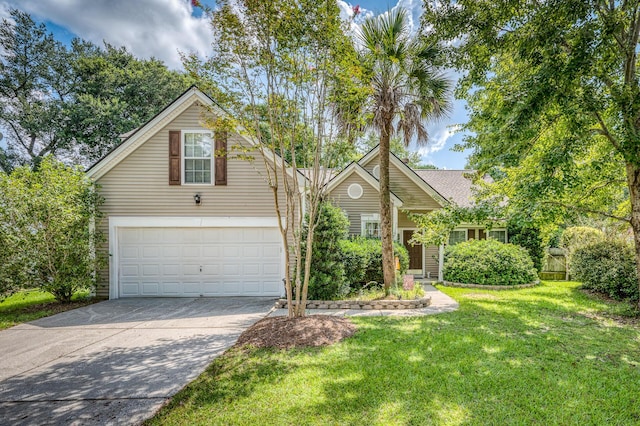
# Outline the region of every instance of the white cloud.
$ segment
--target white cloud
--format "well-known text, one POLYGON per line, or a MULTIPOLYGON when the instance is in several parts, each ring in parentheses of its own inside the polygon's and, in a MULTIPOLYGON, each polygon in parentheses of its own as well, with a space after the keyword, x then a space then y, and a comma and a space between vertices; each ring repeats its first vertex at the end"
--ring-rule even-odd
POLYGON ((427 157, 436 152, 441 151, 445 147, 447 142, 450 138, 461 130, 461 126, 454 124, 437 129, 430 139, 427 145, 418 149, 418 153, 423 157, 427 157))
POLYGON ((418 32, 420 25, 420 18, 423 12, 423 4, 422 0, 399 0, 397 4, 391 9, 394 10, 400 8, 404 8, 407 13, 407 20, 412 33, 418 32))
POLYGON ((195 52, 202 56, 209 54, 212 37, 208 20, 204 16, 198 17, 192 16, 192 8, 189 0, 95 0, 91 1, 81 0, 10 0, 8 4, 31 14, 35 20, 49 21, 67 29, 82 38, 100 45, 105 41, 116 46, 124 46, 137 57, 148 58, 153 56, 166 62, 169 67, 176 69, 181 67, 179 52, 195 52))

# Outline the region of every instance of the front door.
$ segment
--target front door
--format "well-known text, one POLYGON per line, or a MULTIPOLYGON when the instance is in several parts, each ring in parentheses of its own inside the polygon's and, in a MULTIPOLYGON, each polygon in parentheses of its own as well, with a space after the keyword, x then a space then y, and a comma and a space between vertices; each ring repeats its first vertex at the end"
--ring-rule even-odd
POLYGON ((403 241, 404 245, 407 249, 409 254, 409 270, 420 270, 422 273, 422 264, 423 260, 422 251, 422 245, 418 244, 412 245, 407 242, 411 239, 414 232, 413 230, 403 230, 403 241))

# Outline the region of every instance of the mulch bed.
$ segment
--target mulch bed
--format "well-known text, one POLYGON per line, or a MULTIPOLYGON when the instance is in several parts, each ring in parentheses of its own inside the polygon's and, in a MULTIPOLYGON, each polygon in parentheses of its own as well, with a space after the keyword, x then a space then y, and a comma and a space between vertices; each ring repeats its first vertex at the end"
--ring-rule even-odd
POLYGON ((324 315, 311 315, 299 318, 277 317, 267 317, 257 322, 243 333, 237 341, 236 346, 248 345, 260 348, 269 347, 283 349, 306 347, 324 346, 333 344, 353 335, 356 331, 356 327, 348 318, 324 315))

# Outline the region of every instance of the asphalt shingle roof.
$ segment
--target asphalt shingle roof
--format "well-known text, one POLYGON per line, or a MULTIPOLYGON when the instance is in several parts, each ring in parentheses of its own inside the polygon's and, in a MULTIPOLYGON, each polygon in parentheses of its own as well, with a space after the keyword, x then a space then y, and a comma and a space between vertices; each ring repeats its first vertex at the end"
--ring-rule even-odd
POLYGON ((473 206, 473 184, 471 179, 471 175, 475 171, 471 170, 452 170, 430 169, 414 169, 415 173, 446 199, 452 201, 456 204, 462 207, 469 207, 473 206))

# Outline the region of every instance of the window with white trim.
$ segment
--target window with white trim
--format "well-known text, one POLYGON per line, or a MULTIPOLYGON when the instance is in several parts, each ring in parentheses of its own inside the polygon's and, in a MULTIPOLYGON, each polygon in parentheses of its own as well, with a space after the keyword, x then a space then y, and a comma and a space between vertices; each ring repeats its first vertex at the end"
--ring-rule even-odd
POLYGON ((183 184, 211 184, 213 172, 213 138, 210 131, 182 131, 183 173, 183 184))
POLYGON ((488 237, 492 239, 494 239, 503 243, 507 243, 507 239, 506 230, 489 230, 488 233, 488 237))
POLYGON ((361 236, 368 238, 380 238, 380 219, 379 214, 371 214, 367 215, 363 214, 361 217, 361 236))
POLYGON ((454 230, 450 232, 449 236, 449 240, 448 244, 450 245, 454 245, 467 240, 467 230, 454 230))

